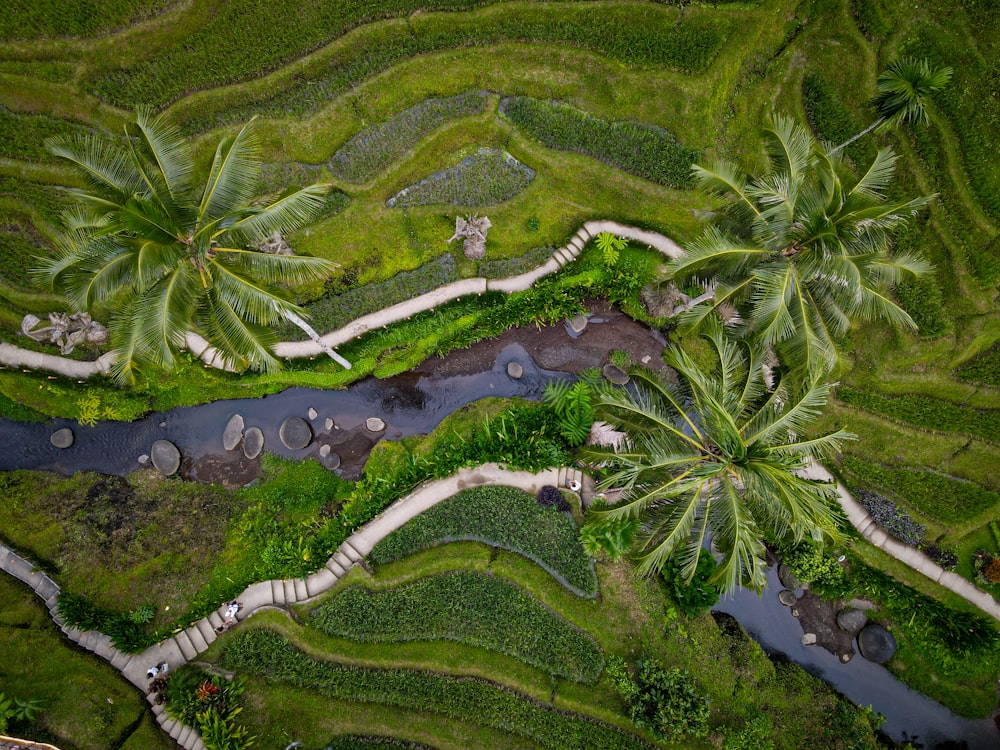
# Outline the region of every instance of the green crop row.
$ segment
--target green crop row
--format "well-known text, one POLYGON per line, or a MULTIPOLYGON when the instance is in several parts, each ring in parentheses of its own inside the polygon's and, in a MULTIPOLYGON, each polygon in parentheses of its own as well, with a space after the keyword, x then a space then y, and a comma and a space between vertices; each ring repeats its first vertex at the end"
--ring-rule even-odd
MULTIPOLYGON (((338 92, 404 59, 445 49, 494 45, 509 41, 575 45, 633 66, 664 66, 685 71, 698 71, 707 67, 733 28, 728 18, 710 17, 708 12, 689 11, 680 19, 675 11, 648 4, 592 7, 587 2, 531 6, 513 6, 500 13, 466 19, 459 15, 411 17, 408 23, 366 28, 364 33, 347 41, 343 49, 334 50, 306 63, 299 75, 252 103, 221 101, 210 111, 200 111, 184 125, 188 132, 204 130, 213 125, 243 121, 253 114, 300 115, 326 105, 338 92)), ((314 39, 315 27, 299 23, 314 13, 299 5, 287 9, 291 1, 262 3, 258 0, 243 0, 230 5, 206 28, 182 41, 182 45, 154 57, 110 72, 92 84, 94 93, 112 103, 129 107, 144 104, 161 107, 193 90, 214 87, 258 76, 295 57, 289 50, 305 51, 318 45, 310 42, 289 43, 293 39, 314 39), (264 4, 263 20, 250 14, 246 20, 232 20, 221 38, 211 28, 233 9, 250 4, 264 4), (270 28, 271 34, 261 36, 259 28, 270 28)), ((386 4, 372 0, 364 5, 379 5, 379 17, 388 17, 403 5, 433 9, 486 3, 419 3, 401 0, 386 4)), ((332 38, 321 28, 322 41, 332 38)), ((359 23, 364 15, 354 14, 359 23)))
POLYGON ((0 210, 0 279, 16 286, 25 287, 34 287, 30 271, 38 266, 40 256, 51 254, 51 243, 37 228, 28 215, 0 210))
POLYGON ((336 698, 364 703, 376 703, 436 714, 455 720, 471 722, 521 736, 541 746, 561 750, 586 747, 592 750, 627 750, 650 747, 637 737, 605 723, 553 708, 490 682, 473 678, 461 678, 409 670, 367 669, 320 661, 304 653, 274 631, 257 629, 238 634, 223 652, 222 662, 225 667, 264 677, 270 680, 312 690, 336 698))
POLYGON ((1000 495, 971 482, 957 479, 927 470, 888 466, 866 460, 855 455, 845 454, 842 458, 843 466, 855 476, 861 484, 875 486, 900 496, 925 515, 945 523, 964 523, 991 509, 1000 509, 1000 495))
POLYGON ((433 174, 402 190, 386 202, 386 206, 399 208, 443 204, 462 206, 486 206, 495 205, 509 200, 523 190, 534 180, 535 171, 520 162, 509 154, 498 149, 482 148, 475 154, 464 159, 457 165, 433 174))
POLYGON ((1000 409, 978 409, 919 394, 888 395, 872 390, 863 390, 844 385, 837 390, 837 397, 843 403, 929 430, 966 434, 994 443, 1000 442, 1000 409))
POLYGON ((82 126, 68 121, 38 115, 28 115, 14 113, 0 106, 0 155, 8 158, 34 161, 52 159, 45 148, 44 141, 51 137, 84 134, 92 131, 82 126))
POLYGON ((426 745, 400 740, 394 738, 369 735, 339 735, 324 744, 323 750, 434 750, 426 745))
POLYGON ((980 383, 995 386, 1000 386, 1000 344, 995 344, 993 347, 979 355, 958 369, 956 373, 959 378, 968 382, 980 383))
POLYGON ((30 0, 26 2, 15 1, 12 6, 7 6, 0 15, 0 39, 32 39, 42 37, 77 36, 87 36, 110 31, 156 14, 172 4, 173 0, 88 0, 30 0))
POLYGON ((670 132, 662 128, 633 121, 606 121, 564 104, 525 97, 510 97, 501 101, 501 112, 520 129, 547 147, 587 155, 620 169, 658 183, 675 187, 687 187, 691 185, 691 166, 699 155, 699 151, 682 146, 670 132))
MULTIPOLYGON (((832 85, 818 73, 811 72, 804 77, 802 86, 803 100, 808 122, 820 139, 836 144, 845 142, 865 127, 840 99, 832 85)), ((874 159, 875 151, 870 138, 862 138, 844 149, 845 154, 857 164, 868 164, 874 159)))
POLYGON ((449 640, 505 654, 557 676, 581 682, 596 683, 604 666, 603 652, 593 638, 570 624, 509 581, 492 575, 471 571, 458 571, 429 577, 392 589, 376 592, 362 586, 349 587, 312 612, 312 622, 326 633, 368 643, 449 640))
POLYGON ((407 151, 415 146, 428 134, 450 120, 482 113, 485 109, 487 101, 487 92, 475 91, 451 97, 427 99, 397 114, 383 123, 366 128, 351 138, 334 154, 329 163, 332 173, 341 179, 353 182, 365 182, 372 179, 407 151))
MULTIPOLYGON (((456 263, 450 254, 444 254, 436 259, 413 270, 402 272, 384 281, 353 288, 339 294, 327 295, 305 306, 312 325, 318 330, 326 332, 338 329, 359 318, 433 290, 441 286, 458 280, 459 276, 456 263)), ((301 329, 287 325, 277 330, 279 338, 299 339, 303 337, 301 329)), ((356 283, 358 269, 347 268, 341 278, 342 284, 356 283)))
POLYGON ((519 256, 481 261, 478 267, 478 274, 483 277, 494 279, 505 278, 522 274, 534 270, 546 262, 553 255, 554 247, 538 246, 519 256))
POLYGON ((535 561, 574 592, 592 597, 597 591, 597 581, 592 561, 583 549, 576 523, 569 515, 538 504, 534 497, 518 489, 496 486, 466 490, 432 507, 378 543, 369 555, 374 564, 384 564, 404 558, 418 551, 451 541, 474 540, 513 551, 535 561))

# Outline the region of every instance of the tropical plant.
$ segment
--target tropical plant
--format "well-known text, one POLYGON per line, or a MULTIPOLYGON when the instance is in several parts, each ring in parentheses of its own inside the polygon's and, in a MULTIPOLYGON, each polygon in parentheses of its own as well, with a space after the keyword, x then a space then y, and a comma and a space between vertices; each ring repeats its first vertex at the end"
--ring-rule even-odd
POLYGON ((661 571, 669 559, 676 558, 682 578, 690 583, 696 573, 700 551, 710 535, 723 558, 712 578, 725 592, 741 584, 761 590, 765 582, 764 538, 839 537, 834 486, 802 476, 812 457, 823 457, 839 450, 840 443, 855 436, 842 430, 812 438, 801 437, 825 405, 831 386, 814 381, 795 389, 788 378, 779 379, 769 392, 764 383, 760 348, 726 338, 720 324, 713 324, 704 336, 711 347, 712 370, 702 369, 677 345, 667 348, 665 360, 678 374, 676 385, 663 375, 641 367, 631 367, 632 386, 628 389, 603 386, 596 414, 628 437, 615 448, 583 448, 581 454, 590 464, 606 468, 599 489, 620 488, 624 496, 615 506, 589 513, 588 524, 609 519, 638 518, 642 523, 634 544, 641 572, 661 571))
POLYGON ((107 305, 114 313, 110 327, 115 354, 114 375, 122 382, 134 382, 149 366, 172 369, 191 329, 199 333, 219 350, 229 367, 274 370, 281 365, 269 349, 274 336, 269 327, 286 319, 309 328, 281 286, 324 279, 336 265, 321 258, 277 255, 256 250, 253 245, 276 232, 284 234, 305 224, 321 212, 329 186, 318 184, 287 193, 268 204, 252 202, 261 162, 260 143, 250 123, 219 143, 205 183, 197 183, 193 150, 164 118, 140 110, 134 126, 127 126, 124 142, 87 134, 48 140, 47 149, 70 162, 87 187, 68 190, 78 204, 64 215, 65 229, 54 258, 43 260, 39 275, 80 309, 91 310, 107 305))
POLYGON ((710 701, 686 670, 675 668, 668 670, 656 660, 644 656, 638 661, 634 677, 629 678, 628 673, 621 673, 620 666, 615 683, 622 697, 626 701, 631 718, 636 725, 649 730, 658 739, 669 741, 678 741, 686 735, 701 737, 707 736, 710 710, 710 701))
POLYGON ((543 394, 543 401, 551 407, 559 417, 560 422, 559 427, 562 436, 571 447, 583 444, 589 435, 594 420, 591 399, 592 390, 589 383, 582 380, 573 383, 563 380, 551 380, 546 384, 543 394))
POLYGON ((748 175, 728 161, 693 169, 703 191, 726 201, 719 225, 709 227, 701 238, 689 245, 681 256, 667 264, 667 275, 682 288, 699 279, 711 290, 677 318, 686 331, 697 327, 717 311, 725 314, 733 330, 779 352, 785 365, 800 372, 828 371, 837 363, 837 341, 855 320, 883 319, 900 326, 916 327, 910 316, 889 297, 889 289, 903 278, 927 273, 932 266, 917 254, 891 251, 891 233, 927 204, 931 195, 902 202, 886 202, 885 195, 893 174, 896 157, 889 149, 881 150, 860 178, 843 185, 839 160, 823 148, 801 127, 788 118, 778 117, 764 130, 769 166, 761 175, 748 175))
POLYGON ((595 239, 595 245, 600 252, 605 265, 609 267, 613 266, 617 262, 620 252, 626 248, 628 244, 628 239, 615 235, 609 232, 600 232, 595 239))
POLYGON ((694 577, 689 581, 685 578, 678 562, 673 559, 669 560, 662 570, 664 580, 677 605, 687 617, 694 617, 712 607, 718 602, 720 595, 719 586, 711 581, 718 566, 714 557, 708 550, 702 549, 699 554, 694 577))
POLYGON ((895 128, 904 123, 926 123, 928 118, 925 107, 927 98, 935 91, 942 89, 949 81, 953 72, 951 67, 932 68, 928 60, 904 57, 889 64, 879 77, 877 83, 877 94, 872 103, 879 117, 876 121, 843 143, 833 148, 830 153, 836 153, 873 130, 878 129, 885 130, 895 128))
POLYGON ((11 722, 30 722, 34 720, 41 710, 42 704, 40 700, 27 700, 16 697, 10 697, 0 691, 0 734, 6 733, 11 722))

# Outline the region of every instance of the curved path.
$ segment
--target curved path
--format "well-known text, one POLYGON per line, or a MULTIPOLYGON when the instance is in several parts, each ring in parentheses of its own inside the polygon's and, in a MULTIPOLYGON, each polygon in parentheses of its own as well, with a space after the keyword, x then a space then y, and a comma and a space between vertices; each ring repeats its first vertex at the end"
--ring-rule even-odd
MULTIPOLYGON (((394 503, 344 541, 322 569, 304 578, 266 581, 250 585, 237 598, 244 604, 236 618, 243 621, 261 609, 310 601, 326 593, 354 566, 361 563, 379 541, 424 511, 464 489, 488 485, 513 486, 535 495, 545 484, 566 487, 573 479, 581 483, 581 499, 586 506, 593 497, 595 486, 591 477, 573 468, 553 468, 537 473, 508 470, 496 464, 485 464, 476 468, 464 469, 449 477, 425 483, 394 503)), ((60 587, 31 563, 0 544, 0 567, 32 588, 45 602, 54 620, 70 639, 108 661, 139 689, 147 691, 146 669, 165 660, 172 669, 195 658, 217 638, 225 606, 169 638, 136 655, 125 654, 112 646, 108 636, 95 631, 83 631, 66 625, 56 610, 60 587)), ((837 484, 840 503, 850 521, 867 540, 970 602, 1000 621, 1000 603, 962 578, 941 568, 920 552, 897 541, 876 527, 872 518, 841 484, 837 484)), ((197 731, 169 718, 161 705, 152 704, 152 710, 162 728, 187 750, 205 750, 197 731)), ((815 461, 804 474, 816 480, 834 482, 832 475, 815 461)))
MULTIPOLYGON (((325 334, 321 339, 328 347, 336 347, 368 332, 405 319, 461 297, 493 291, 511 293, 528 289, 539 279, 557 271, 577 257, 591 238, 603 232, 607 232, 643 243, 672 259, 683 252, 679 245, 664 235, 609 221, 588 221, 580 228, 565 245, 557 249, 547 261, 533 271, 502 279, 470 278, 451 283, 419 296, 357 319, 340 329, 325 334)), ((97 374, 108 375, 111 363, 110 353, 91 363, 19 348, 0 341, 0 365, 48 370, 68 377, 87 378, 97 374)), ((186 337, 186 347, 210 367, 232 371, 219 351, 196 333, 189 332, 186 337)), ((313 340, 277 343, 273 349, 277 356, 286 359, 309 357, 324 353, 322 347, 313 340)))

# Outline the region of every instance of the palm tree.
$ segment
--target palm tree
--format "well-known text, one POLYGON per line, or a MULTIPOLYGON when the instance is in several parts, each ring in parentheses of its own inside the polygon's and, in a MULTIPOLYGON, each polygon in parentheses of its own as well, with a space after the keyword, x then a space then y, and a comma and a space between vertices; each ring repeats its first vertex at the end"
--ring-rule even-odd
POLYGON ((610 508, 591 512, 588 524, 638 519, 641 525, 635 544, 642 572, 659 571, 670 558, 676 560, 688 582, 694 576, 700 550, 710 535, 724 557, 714 577, 727 592, 741 583, 759 590, 765 583, 764 537, 838 537, 834 486, 800 476, 812 457, 824 457, 839 450, 840 441, 856 438, 843 430, 809 439, 801 437, 825 405, 831 386, 814 381, 796 392, 784 380, 768 391, 761 375, 760 350, 743 341, 726 338, 720 324, 711 324, 705 337, 711 346, 713 370, 703 370, 676 344, 664 356, 679 377, 676 385, 662 375, 640 367, 630 369, 633 385, 626 389, 603 386, 597 415, 628 436, 619 447, 584 449, 583 458, 607 472, 598 489, 625 488, 621 502, 610 508))
POLYGON ((108 306, 114 313, 110 327, 115 356, 115 377, 133 383, 149 365, 172 370, 189 330, 194 329, 220 350, 228 366, 269 371, 281 367, 269 348, 274 338, 269 328, 284 319, 303 325, 302 312, 279 286, 324 279, 337 264, 321 258, 267 254, 251 246, 275 232, 288 233, 315 218, 323 207, 329 185, 314 185, 289 193, 266 205, 251 202, 261 167, 260 145, 249 122, 236 136, 219 142, 205 183, 196 183, 194 156, 176 127, 146 112, 138 112, 134 126, 127 126, 124 142, 88 136, 50 140, 48 150, 70 162, 87 187, 68 191, 78 204, 63 216, 66 230, 59 243, 59 252, 38 270, 41 277, 83 311, 108 306))
POLYGON ((889 64, 879 77, 877 83, 877 94, 872 103, 879 117, 876 121, 843 143, 833 148, 830 153, 836 153, 876 128, 887 129, 895 128, 904 123, 927 123, 927 116, 925 106, 927 98, 935 91, 942 89, 949 81, 953 72, 951 67, 931 68, 929 60, 904 57, 889 64))
POLYGON ((888 296, 890 287, 905 277, 926 274, 932 267, 917 255, 891 252, 891 232, 927 205, 932 195, 902 202, 887 202, 884 195, 891 181, 896 158, 890 149, 881 150, 860 178, 842 184, 842 164, 789 118, 778 117, 764 132, 770 166, 760 175, 748 175, 730 162, 692 167, 702 190, 727 202, 717 226, 712 226, 679 257, 667 264, 667 274, 680 286, 700 280, 710 291, 677 317, 683 327, 693 330, 716 311, 727 312, 734 330, 778 351, 785 365, 800 372, 829 371, 837 362, 837 341, 855 320, 885 319, 897 325, 916 328, 912 318, 888 296))

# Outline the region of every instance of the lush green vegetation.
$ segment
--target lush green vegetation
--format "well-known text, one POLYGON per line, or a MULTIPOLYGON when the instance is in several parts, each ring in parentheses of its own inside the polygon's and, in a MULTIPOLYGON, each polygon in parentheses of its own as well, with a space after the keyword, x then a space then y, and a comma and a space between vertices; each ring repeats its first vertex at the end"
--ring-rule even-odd
POLYGON ((415 671, 360 669, 317 660, 297 648, 276 632, 262 629, 255 629, 237 635, 226 647, 222 662, 228 668, 314 690, 323 694, 364 703, 370 702, 419 709, 461 721, 470 721, 508 731, 548 748, 587 747, 620 750, 650 746, 638 738, 609 725, 557 710, 498 686, 481 680, 451 677, 415 671))
MULTIPOLYGON (((1000 386, 1000 345, 994 345, 993 347, 960 368, 957 372, 958 377, 963 380, 995 386, 1000 386)), ((993 438, 997 437, 994 432, 993 438)))
POLYGON ((563 678, 595 683, 605 663, 600 649, 591 639, 539 604, 530 596, 502 578, 463 571, 425 578, 398 588, 376 591, 356 586, 342 591, 313 611, 311 622, 324 632, 365 642, 386 643, 415 640, 450 640, 504 653, 563 678))
POLYGON ((155 15, 171 5, 171 0, 102 0, 99 4, 85 0, 39 0, 39 2, 17 2, 5 12, 0 20, 0 39, 27 39, 41 37, 82 36, 110 31, 123 26, 155 15))
POLYGON ((574 152, 593 157, 609 165, 661 184, 676 187, 688 187, 691 183, 691 166, 698 156, 698 151, 680 145, 674 135, 662 128, 632 121, 605 121, 562 103, 532 99, 527 97, 511 97, 501 101, 500 110, 516 127, 549 148, 574 152))
POLYGON ((542 506, 531 496, 517 489, 505 487, 483 487, 464 491, 436 505, 378 543, 369 555, 374 563, 383 564, 404 558, 420 550, 454 540, 474 540, 516 552, 536 562, 573 590, 591 596, 596 594, 596 579, 592 562, 583 551, 575 521, 567 514, 542 506))
POLYGON ((387 201, 387 205, 393 208, 403 208, 441 204, 461 206, 492 206, 509 200, 528 187, 535 177, 535 171, 520 162, 509 154, 496 149, 481 149, 456 165, 427 177, 403 189, 387 201))

